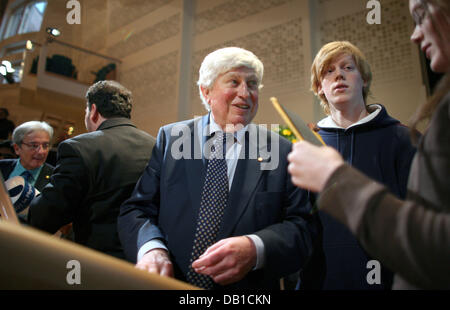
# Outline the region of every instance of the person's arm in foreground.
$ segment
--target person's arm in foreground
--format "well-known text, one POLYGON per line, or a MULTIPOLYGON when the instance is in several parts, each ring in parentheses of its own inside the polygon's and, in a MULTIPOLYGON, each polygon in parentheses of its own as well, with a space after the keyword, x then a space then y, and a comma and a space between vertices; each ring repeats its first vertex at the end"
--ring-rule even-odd
POLYGON ((387 188, 367 177, 355 169, 344 163, 340 155, 330 147, 317 147, 303 141, 295 144, 288 158, 290 162, 288 169, 292 176, 293 183, 298 186, 320 192, 318 204, 320 209, 335 217, 347 226, 357 237, 368 253, 399 274, 407 280, 423 288, 450 287, 450 233, 450 215, 430 210, 412 201, 402 201, 390 194, 387 188))

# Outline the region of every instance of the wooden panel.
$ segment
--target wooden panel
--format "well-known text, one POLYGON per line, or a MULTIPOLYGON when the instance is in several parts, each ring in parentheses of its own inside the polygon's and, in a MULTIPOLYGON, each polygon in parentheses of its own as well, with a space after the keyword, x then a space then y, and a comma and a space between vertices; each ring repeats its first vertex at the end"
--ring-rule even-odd
POLYGON ((104 290, 119 289, 123 290, 150 289, 178 290, 197 289, 189 284, 171 278, 158 276, 135 268, 132 264, 65 240, 59 239, 46 233, 33 229, 4 221, 0 221, 0 246, 1 250, 0 261, 0 289, 100 289, 104 290), (68 262, 76 259, 80 264, 80 284, 69 284, 66 279, 68 275, 74 268, 67 267, 68 262))

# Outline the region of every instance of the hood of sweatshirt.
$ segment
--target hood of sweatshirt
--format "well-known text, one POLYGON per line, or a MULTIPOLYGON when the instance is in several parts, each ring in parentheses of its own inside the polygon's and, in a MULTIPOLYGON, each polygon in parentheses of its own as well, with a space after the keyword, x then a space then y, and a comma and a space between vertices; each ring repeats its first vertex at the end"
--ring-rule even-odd
POLYGON ((393 118, 388 115, 385 108, 380 104, 372 104, 367 107, 370 112, 368 115, 357 122, 346 128, 341 127, 335 123, 333 119, 329 116, 319 121, 316 125, 321 129, 328 129, 332 131, 334 129, 338 129, 346 131, 359 127, 373 126, 374 127, 382 127, 394 124, 399 123, 399 121, 393 118))
MULTIPOLYGON (((318 122, 317 125, 320 129, 319 133, 322 137, 326 144, 334 147, 343 155, 345 160, 351 164, 353 164, 355 145, 355 137, 361 132, 365 132, 368 130, 390 126, 399 124, 399 121, 388 115, 384 106, 380 104, 373 104, 368 106, 368 109, 370 114, 353 124, 347 128, 343 128, 337 125, 330 116, 327 117, 318 122)), ((370 143, 370 141, 365 141, 365 143, 370 143)), ((361 148, 361 141, 359 144, 361 148)))

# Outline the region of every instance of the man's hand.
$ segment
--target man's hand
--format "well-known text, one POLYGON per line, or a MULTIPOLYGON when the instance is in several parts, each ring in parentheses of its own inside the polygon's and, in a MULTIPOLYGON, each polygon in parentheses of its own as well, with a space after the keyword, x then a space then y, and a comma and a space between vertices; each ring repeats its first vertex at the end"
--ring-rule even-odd
POLYGON ((135 267, 139 269, 145 270, 152 273, 156 273, 163 276, 173 277, 173 267, 166 250, 161 249, 157 248, 159 249, 154 249, 144 254, 135 267))
POLYGON ((193 262, 192 266, 195 272, 211 276, 214 282, 224 285, 230 284, 240 280, 256 265, 256 249, 252 240, 244 236, 239 237, 233 237, 221 240, 210 247, 197 260, 193 262))
POLYGON ((333 148, 326 146, 318 147, 306 141, 301 141, 293 145, 292 151, 288 156, 289 164, 288 168, 293 184, 300 187, 317 192, 320 192, 324 187, 331 174, 344 162, 340 154, 333 148))

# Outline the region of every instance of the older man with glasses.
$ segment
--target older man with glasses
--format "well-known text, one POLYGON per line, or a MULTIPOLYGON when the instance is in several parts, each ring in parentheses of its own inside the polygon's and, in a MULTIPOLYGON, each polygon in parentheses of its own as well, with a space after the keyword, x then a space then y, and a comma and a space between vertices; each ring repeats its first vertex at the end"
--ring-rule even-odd
POLYGON ((17 159, 8 159, 0 160, 0 167, 4 180, 17 176, 21 176, 38 190, 41 191, 49 181, 54 167, 46 163, 46 161, 50 148, 50 144, 53 134, 53 129, 47 122, 30 121, 22 124, 15 129, 12 136, 14 149, 19 158, 17 159))

